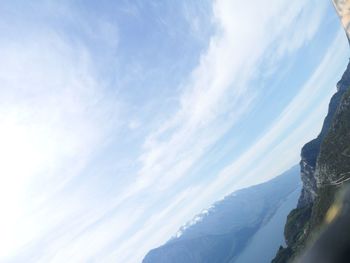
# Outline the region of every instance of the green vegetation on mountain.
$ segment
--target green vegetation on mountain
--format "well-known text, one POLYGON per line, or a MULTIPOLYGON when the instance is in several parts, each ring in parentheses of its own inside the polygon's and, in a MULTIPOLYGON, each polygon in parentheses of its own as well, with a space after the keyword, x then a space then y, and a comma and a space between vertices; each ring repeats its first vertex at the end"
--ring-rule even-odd
MULTIPOLYGON (((309 165, 310 169, 306 172, 302 172, 302 176, 309 178, 303 178, 304 186, 302 197, 303 198, 309 193, 314 193, 313 198, 299 203, 300 205, 289 214, 285 228, 286 248, 281 247, 272 263, 283 263, 290 262, 302 255, 308 245, 313 242, 327 225, 325 218, 332 205, 336 200, 337 194, 344 184, 350 180, 350 87, 350 63, 347 69, 338 85, 338 91, 333 97, 330 105, 330 109, 322 131, 324 135, 320 143, 319 151, 317 154, 317 159, 314 167, 310 166, 307 162, 302 163, 302 170, 309 165), (311 181, 315 182, 315 184, 307 184, 311 181)), ((312 144, 312 150, 316 149, 314 140, 312 144)), ((311 151, 313 155, 316 152, 311 151)))

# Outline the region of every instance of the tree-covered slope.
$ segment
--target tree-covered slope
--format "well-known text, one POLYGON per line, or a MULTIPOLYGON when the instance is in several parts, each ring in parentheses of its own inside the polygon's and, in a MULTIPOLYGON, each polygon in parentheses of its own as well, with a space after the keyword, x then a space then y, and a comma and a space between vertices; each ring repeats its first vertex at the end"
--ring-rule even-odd
MULTIPOLYGON (((322 132, 324 134, 317 153, 317 157, 314 170, 308 174, 308 179, 302 178, 304 183, 304 188, 303 193, 308 192, 313 192, 313 196, 312 201, 306 202, 299 202, 299 206, 289 214, 285 229, 285 234, 286 242, 288 246, 279 250, 276 257, 272 262, 275 263, 283 263, 291 261, 303 253, 308 243, 317 238, 317 234, 325 227, 325 218, 328 211, 335 200, 336 195, 339 190, 350 177, 350 63, 338 85, 338 90, 332 99, 328 116, 327 117, 322 132), (313 185, 311 186, 305 182, 314 181, 313 185)), ((302 177, 306 175, 302 173, 302 177)))

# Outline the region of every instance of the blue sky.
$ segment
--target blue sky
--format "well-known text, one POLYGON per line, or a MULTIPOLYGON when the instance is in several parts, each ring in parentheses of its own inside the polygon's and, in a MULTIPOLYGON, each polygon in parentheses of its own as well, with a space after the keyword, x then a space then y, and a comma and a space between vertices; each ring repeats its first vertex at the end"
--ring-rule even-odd
POLYGON ((297 163, 302 145, 319 132, 331 96, 348 62, 348 44, 330 1, 301 1, 262 0, 257 3, 234 0, 200 1, 81 1, 3 1, 0 7, 0 173, 0 206, 2 213, 0 220, 0 262, 140 262, 147 251, 166 242, 186 221, 232 191, 271 179, 297 163))

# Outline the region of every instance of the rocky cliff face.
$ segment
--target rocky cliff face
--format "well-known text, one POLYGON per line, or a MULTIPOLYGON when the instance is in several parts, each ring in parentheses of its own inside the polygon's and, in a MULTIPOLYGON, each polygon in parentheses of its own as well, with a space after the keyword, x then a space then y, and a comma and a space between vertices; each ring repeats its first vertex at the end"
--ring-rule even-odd
POLYGON ((343 75, 342 80, 338 82, 337 87, 337 91, 330 101, 328 113, 326 117, 321 131, 318 137, 308 143, 302 148, 301 155, 301 160, 300 164, 301 170, 301 176, 303 183, 303 187, 301 195, 298 204, 298 208, 303 208, 307 206, 311 206, 316 196, 317 188, 317 184, 315 175, 316 163, 318 157, 320 152, 321 145, 329 131, 332 124, 332 121, 342 98, 345 93, 350 85, 350 62, 347 69, 343 75))
POLYGON ((319 188, 326 184, 329 184, 341 178, 343 180, 350 176, 349 172, 350 170, 350 118, 350 80, 349 82, 350 71, 348 67, 345 77, 348 78, 340 83, 339 88, 344 94, 338 107, 331 127, 322 145, 318 159, 316 173, 315 171, 315 176, 317 183, 317 188, 319 188))
MULTIPOLYGON (((325 216, 330 207, 335 200, 336 193, 344 184, 350 180, 350 89, 347 88, 338 107, 331 127, 321 146, 319 157, 318 157, 315 175, 317 186, 317 192, 318 196, 315 200, 310 221, 310 232, 321 227, 325 216)), ((350 86, 349 82, 347 86, 348 87, 350 86)))
POLYGON ((304 146, 302 150, 301 171, 301 175, 303 183, 303 189, 299 200, 298 207, 289 214, 285 228, 285 235, 287 248, 280 248, 275 259, 271 262, 278 263, 283 263, 287 262, 302 252, 307 242, 313 238, 319 229, 323 227, 324 219, 335 198, 337 191, 350 177, 350 62, 348 66, 337 86, 337 92, 332 98, 329 107, 329 111, 320 134, 317 138, 304 146))

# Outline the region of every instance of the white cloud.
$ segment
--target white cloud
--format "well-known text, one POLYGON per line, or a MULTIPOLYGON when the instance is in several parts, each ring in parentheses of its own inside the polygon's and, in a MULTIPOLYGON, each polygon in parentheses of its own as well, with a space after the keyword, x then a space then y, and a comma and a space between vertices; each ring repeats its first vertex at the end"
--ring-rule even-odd
POLYGON ((78 44, 74 45, 52 31, 47 31, 45 36, 35 34, 31 37, 26 37, 26 41, 22 43, 13 39, 3 40, 0 45, 0 90, 1 94, 0 105, 0 157, 3 163, 0 167, 0 203, 2 210, 2 216, 0 220, 0 229, 3 234, 0 240, 2 248, 1 256, 5 256, 20 245, 36 236, 42 227, 34 221, 32 226, 22 220, 27 212, 42 205, 64 187, 65 184, 75 176, 79 175, 106 135, 115 127, 115 123, 111 123, 109 116, 116 113, 117 106, 108 95, 96 78, 89 53, 85 47, 78 44))
POLYGON ((214 11, 215 19, 218 25, 218 33, 210 39, 210 44, 206 53, 202 55, 199 65, 194 71, 179 101, 179 108, 177 112, 161 125, 159 129, 149 136, 140 160, 143 165, 139 175, 138 183, 142 189, 165 177, 170 184, 184 176, 192 166, 205 152, 214 143, 247 112, 255 97, 255 91, 249 87, 249 83, 252 79, 264 55, 272 45, 279 43, 280 56, 298 48, 315 34, 318 25, 325 10, 326 4, 318 4, 318 8, 314 9, 312 4, 301 1, 286 2, 276 1, 261 1, 252 8, 251 3, 239 1, 217 1, 214 5, 214 11), (284 43, 292 35, 299 43, 288 46, 284 43), (309 8, 312 7, 311 17, 307 17, 309 8), (299 24, 300 18, 306 23, 299 24), (174 180, 168 179, 174 177, 174 180))

